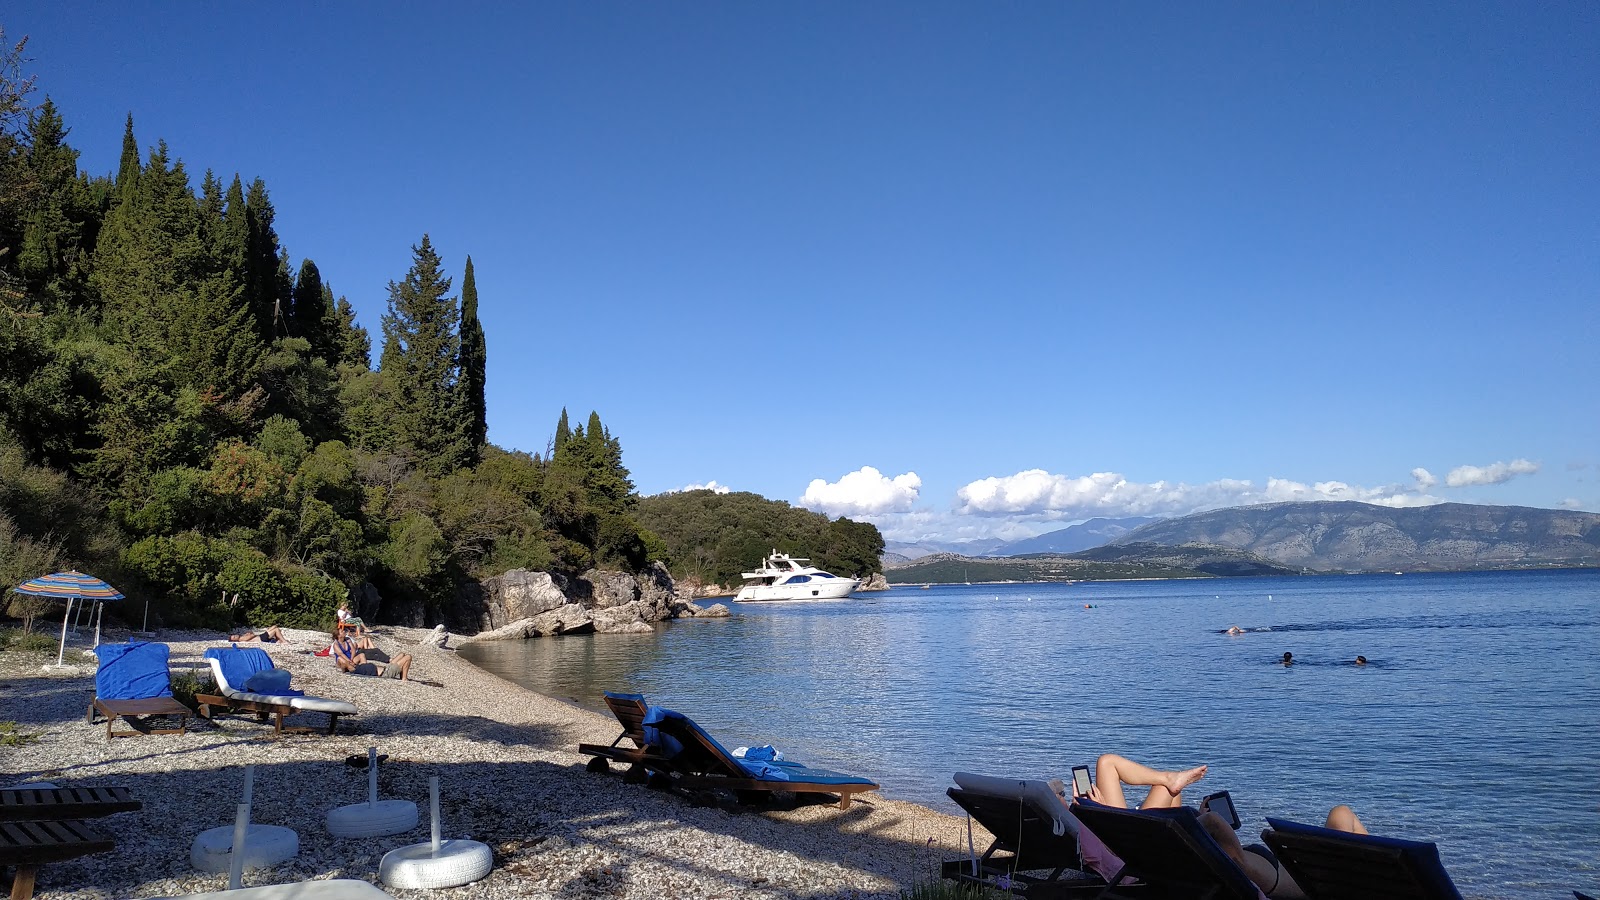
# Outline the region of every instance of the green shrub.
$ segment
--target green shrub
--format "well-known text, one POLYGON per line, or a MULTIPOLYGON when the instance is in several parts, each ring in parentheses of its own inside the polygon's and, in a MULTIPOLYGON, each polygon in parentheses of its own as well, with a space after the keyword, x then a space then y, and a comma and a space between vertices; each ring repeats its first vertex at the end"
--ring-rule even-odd
POLYGON ((196 670, 186 670, 173 673, 170 680, 172 693, 175 699, 187 706, 194 708, 197 704, 195 694, 217 694, 218 687, 213 677, 208 673, 203 676, 196 674, 196 670))
POLYGON ((39 735, 35 733, 20 732, 15 721, 2 721, 0 725, 0 746, 17 747, 26 745, 37 741, 39 735))
POLYGON ((57 651, 58 647, 58 638, 42 633, 32 632, 18 628, 0 628, 0 649, 33 652, 57 651))
POLYGON ((910 889, 902 889, 900 893, 901 900, 1000 900, 1008 895, 990 889, 985 886, 940 878, 928 880, 921 880, 913 884, 910 889))

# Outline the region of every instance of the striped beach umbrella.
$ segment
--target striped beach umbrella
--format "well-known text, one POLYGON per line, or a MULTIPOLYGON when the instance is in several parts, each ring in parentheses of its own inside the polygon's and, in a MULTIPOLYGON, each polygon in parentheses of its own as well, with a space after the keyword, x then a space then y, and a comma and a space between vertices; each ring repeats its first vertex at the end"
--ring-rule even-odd
MULTIPOLYGON (((60 648, 58 652, 58 667, 63 662, 67 627, 74 601, 91 601, 97 603, 125 599, 123 595, 103 580, 75 571, 59 572, 33 579, 11 590, 15 592, 33 596, 67 600, 67 608, 63 620, 60 648)), ((96 624, 96 646, 99 642, 99 620, 96 624)))

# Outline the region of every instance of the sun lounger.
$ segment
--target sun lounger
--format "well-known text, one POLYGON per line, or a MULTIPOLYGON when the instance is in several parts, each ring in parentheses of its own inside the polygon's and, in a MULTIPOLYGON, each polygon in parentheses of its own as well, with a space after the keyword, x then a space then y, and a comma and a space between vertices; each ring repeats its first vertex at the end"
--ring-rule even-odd
POLYGON ((107 719, 107 738, 148 734, 183 734, 193 711, 175 699, 171 692, 168 662, 170 651, 165 644, 150 642, 131 642, 124 644, 101 644, 94 649, 99 661, 95 678, 95 695, 88 707, 86 719, 92 725, 99 714, 107 719), (177 727, 155 727, 154 718, 178 716, 177 727), (133 730, 116 731, 113 727, 120 716, 133 730))
POLYGON ((28 821, 0 823, 0 866, 15 866, 11 895, 12 900, 28 900, 32 897, 38 866, 114 849, 114 841, 91 830, 82 821, 28 821))
POLYGON ((143 803, 133 798, 129 790, 121 787, 99 788, 20 788, 0 789, 0 822, 57 820, 97 818, 121 812, 139 810, 143 803))
POLYGON ((590 771, 605 771, 611 761, 637 766, 649 762, 662 771, 670 768, 670 764, 650 747, 645 736, 642 722, 647 713, 647 707, 643 695, 607 691, 604 696, 605 702, 622 726, 622 732, 608 745, 581 743, 578 748, 580 753, 591 756, 589 767, 590 771), (631 747, 622 745, 624 739, 635 745, 631 747))
POLYGON ((948 795, 995 838, 975 863, 970 857, 943 861, 940 872, 943 878, 1017 892, 1029 897, 1093 897, 1106 888, 1105 880, 1081 870, 1077 834, 1079 826, 1062 798, 1061 782, 1013 779, 955 773, 957 787, 946 790, 948 795))
POLYGON ((1337 831, 1268 817, 1269 828, 1261 836, 1311 900, 1461 900, 1461 896, 1442 865, 1436 844, 1337 831))
POLYGON ((839 809, 847 809, 855 794, 875 790, 879 787, 868 779, 808 767, 792 761, 761 761, 736 758, 692 720, 679 712, 651 706, 642 722, 646 742, 664 761, 660 769, 648 758, 643 762, 647 767, 675 775, 675 786, 691 792, 719 790, 734 791, 743 800, 751 800, 770 792, 819 793, 837 795, 839 809))
POLYGON ((1134 878, 1160 893, 1205 900, 1260 900, 1263 896, 1254 883, 1215 842, 1200 823, 1197 811, 1189 807, 1142 810, 1115 808, 1080 799, 1070 809, 1078 821, 1125 864, 1110 882, 1113 889, 1134 878))
POLYGON ((196 694, 200 714, 210 720, 217 710, 254 712, 263 722, 271 715, 275 720, 275 734, 281 736, 283 732, 307 733, 317 730, 302 726, 284 726, 284 717, 302 711, 323 712, 329 715, 327 733, 332 734, 341 715, 355 715, 358 709, 348 702, 308 696, 298 693, 258 693, 245 690, 245 685, 253 674, 274 668, 271 658, 260 648, 209 648, 204 655, 210 665, 218 687, 218 695, 196 694))

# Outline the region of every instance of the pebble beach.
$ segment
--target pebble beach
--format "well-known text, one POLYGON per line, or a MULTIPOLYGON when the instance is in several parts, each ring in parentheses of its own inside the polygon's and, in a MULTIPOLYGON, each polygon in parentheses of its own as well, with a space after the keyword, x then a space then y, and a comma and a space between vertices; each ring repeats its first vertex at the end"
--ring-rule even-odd
MULTIPOLYGON (((252 822, 290 827, 299 834, 299 856, 272 868, 245 871, 244 886, 350 877, 378 884, 379 861, 387 850, 430 840, 428 779, 440 777, 442 836, 483 841, 494 850, 494 871, 479 882, 442 891, 384 889, 397 897, 508 898, 894 898, 918 881, 936 879, 939 860, 967 853, 967 821, 913 804, 864 793, 846 811, 827 801, 780 794, 767 806, 696 806, 684 795, 624 783, 619 766, 608 773, 589 773, 579 742, 610 743, 620 731, 614 719, 506 682, 443 650, 418 644, 429 630, 381 626, 375 635, 380 651, 414 655, 409 682, 348 675, 312 652, 328 645, 326 633, 285 629, 287 642, 261 645, 306 694, 351 701, 360 714, 340 720, 337 733, 274 735, 273 726, 247 714, 191 721, 188 734, 106 738, 104 721, 91 725, 84 716, 93 691, 93 659, 80 663, 75 672, 44 672, 44 653, 0 653, 0 717, 33 739, 0 748, 0 786, 42 780, 65 786, 126 786, 143 804, 142 810, 93 820, 90 826, 116 840, 114 851, 42 866, 34 896, 48 900, 97 900, 177 896, 225 889, 228 876, 196 873, 189 860, 190 845, 201 830, 232 824, 247 765, 255 765, 252 822), (367 800, 367 773, 344 762, 374 746, 389 758, 379 769, 379 798, 413 800, 421 812, 413 831, 385 838, 340 839, 325 830, 327 811, 367 800)), ((203 650, 226 644, 218 634, 166 631, 153 638, 171 646, 171 670, 204 673, 203 650)), ((321 728, 327 716, 302 712, 285 721, 321 728)), ((104 642, 127 640, 127 633, 107 632, 104 642)), ((989 840, 980 830, 974 836, 980 851, 989 840)))

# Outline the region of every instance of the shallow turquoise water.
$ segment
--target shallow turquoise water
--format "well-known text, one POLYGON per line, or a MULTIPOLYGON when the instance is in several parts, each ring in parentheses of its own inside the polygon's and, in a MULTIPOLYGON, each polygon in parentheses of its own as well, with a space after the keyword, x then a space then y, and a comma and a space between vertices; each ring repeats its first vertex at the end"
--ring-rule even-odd
POLYGON ((1202 788, 1231 790, 1248 833, 1260 831, 1267 814, 1317 823, 1333 803, 1350 803, 1375 833, 1438 841, 1447 868, 1467 897, 1554 898, 1600 885, 1600 571, 1566 571, 1077 584, 982 585, 893 590, 834 602, 734 605, 734 619, 675 622, 650 635, 598 635, 468 647, 463 654, 480 666, 538 691, 600 708, 603 689, 628 690, 690 714, 729 746, 769 743, 808 763, 871 776, 891 796, 957 811, 943 794, 955 770, 1028 777, 1066 777, 1071 767, 1111 750, 1163 767, 1211 766, 1202 788), (1232 623, 1250 630, 1239 637, 1220 633, 1232 623), (1298 661, 1289 669, 1277 663, 1285 650, 1298 661))

